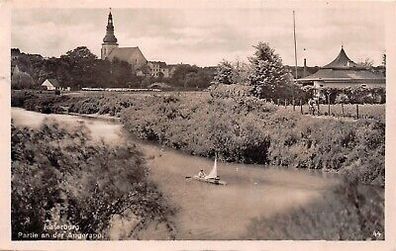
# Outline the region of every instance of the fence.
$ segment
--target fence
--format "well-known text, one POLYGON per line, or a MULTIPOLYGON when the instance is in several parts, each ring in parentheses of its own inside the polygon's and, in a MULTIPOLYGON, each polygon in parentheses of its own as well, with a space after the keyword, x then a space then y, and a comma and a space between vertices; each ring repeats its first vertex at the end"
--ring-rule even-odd
POLYGON ((317 103, 313 106, 311 106, 301 100, 289 100, 285 99, 283 100, 277 99, 275 103, 273 100, 270 100, 278 106, 297 112, 304 115, 323 116, 346 117, 357 119, 363 118, 368 119, 374 119, 385 120, 385 104, 342 104, 344 103, 336 104, 332 104, 328 102, 327 104, 321 104, 317 103))

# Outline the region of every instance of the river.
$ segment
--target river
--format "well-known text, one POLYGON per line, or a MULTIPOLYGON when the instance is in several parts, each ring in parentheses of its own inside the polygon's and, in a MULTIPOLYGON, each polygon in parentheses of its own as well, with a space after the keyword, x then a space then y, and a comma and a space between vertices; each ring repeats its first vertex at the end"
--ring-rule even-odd
MULTIPOLYGON (((246 228, 254 217, 270 217, 275 214, 286 212, 297 206, 303 206, 320 198, 325 192, 338 183, 337 178, 327 178, 320 175, 302 170, 279 169, 253 165, 235 164, 218 162, 218 172, 222 179, 229 183, 225 186, 217 186, 186 178, 195 174, 202 168, 208 174, 213 164, 213 160, 189 155, 155 145, 140 141, 135 141, 145 154, 150 172, 150 177, 158 186, 170 203, 178 210, 173 219, 176 229, 176 239, 240 239, 246 232, 246 228)), ((12 118, 16 126, 37 127, 51 120, 57 121, 63 128, 69 128, 84 123, 88 128, 94 140, 102 140, 108 144, 121 144, 130 138, 119 122, 68 115, 52 114, 48 115, 12 107, 12 118)), ((142 239, 161 238, 157 235, 148 233, 142 235, 142 239)))

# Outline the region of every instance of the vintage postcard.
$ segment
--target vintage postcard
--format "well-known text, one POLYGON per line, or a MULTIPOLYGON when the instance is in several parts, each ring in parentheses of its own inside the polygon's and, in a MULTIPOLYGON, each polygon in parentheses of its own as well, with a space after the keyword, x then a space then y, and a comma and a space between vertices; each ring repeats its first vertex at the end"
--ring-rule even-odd
POLYGON ((394 2, 365 1, 361 2, 340 1, 320 2, 301 1, 285 2, 254 1, 134 2, 84 2, 2 2, 2 65, 1 94, 3 120, 2 155, 2 212, 0 249, 25 250, 110 250, 126 248, 136 250, 249 250, 333 249, 396 250, 392 225, 395 192, 392 177, 392 96, 392 54, 394 50, 394 2))

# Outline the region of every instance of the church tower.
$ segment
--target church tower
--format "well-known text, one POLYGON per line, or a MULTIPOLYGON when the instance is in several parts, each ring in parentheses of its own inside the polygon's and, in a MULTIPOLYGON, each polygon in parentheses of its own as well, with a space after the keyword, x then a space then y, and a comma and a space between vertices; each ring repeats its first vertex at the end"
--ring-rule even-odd
POLYGON ((106 59, 106 57, 110 54, 113 49, 118 47, 117 39, 114 34, 113 17, 112 19, 111 9, 108 16, 108 23, 106 29, 106 34, 103 40, 101 52, 101 59, 106 59))

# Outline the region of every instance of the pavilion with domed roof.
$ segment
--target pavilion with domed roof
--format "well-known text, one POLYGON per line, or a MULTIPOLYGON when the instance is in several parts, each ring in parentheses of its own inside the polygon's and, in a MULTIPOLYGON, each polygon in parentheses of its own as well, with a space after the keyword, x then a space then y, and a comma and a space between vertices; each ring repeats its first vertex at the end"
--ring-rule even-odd
POLYGON ((297 80, 298 83, 305 85, 313 85, 315 89, 328 88, 338 88, 355 87, 360 86, 370 88, 385 87, 385 76, 384 72, 374 70, 373 67, 365 67, 357 64, 348 57, 342 45, 341 49, 337 57, 330 63, 322 67, 315 73, 297 80))

